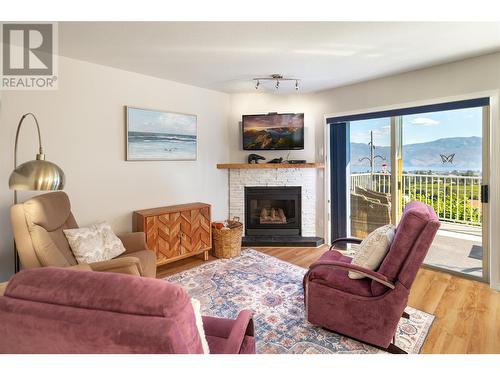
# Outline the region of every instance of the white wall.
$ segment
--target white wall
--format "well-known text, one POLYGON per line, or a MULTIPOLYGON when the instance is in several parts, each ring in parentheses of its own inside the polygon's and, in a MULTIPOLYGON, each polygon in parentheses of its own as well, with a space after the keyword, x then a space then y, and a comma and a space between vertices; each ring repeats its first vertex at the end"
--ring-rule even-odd
MULTIPOLYGON (((303 155, 309 160, 323 161, 324 156, 324 133, 325 129, 324 114, 352 114, 392 108, 402 108, 410 105, 429 104, 441 101, 456 100, 483 94, 493 95, 492 111, 491 156, 491 182, 493 189, 490 194, 493 200, 500 199, 500 156, 500 116, 498 108, 500 84, 500 52, 465 60, 364 82, 321 92, 301 95, 245 94, 231 96, 231 112, 228 126, 231 151, 231 161, 243 161, 245 152, 241 150, 238 122, 242 114, 255 113, 263 113, 271 111, 284 112, 304 112, 306 120, 306 148, 303 155)), ((500 239, 491 242, 491 285, 500 289, 500 239)), ((494 211, 491 217, 491 232, 493 236, 500 231, 500 220, 494 211)), ((324 193, 318 191, 318 216, 326 206, 324 193)), ((321 235, 323 228, 318 228, 318 235, 321 235)), ((496 204, 492 201, 491 208, 496 204)), ((496 207, 500 208, 500 201, 496 207)))
MULTIPOLYGON (((500 52, 479 57, 387 77, 316 93, 283 95, 269 94, 231 94, 231 109, 229 120, 230 157, 232 162, 243 161, 248 153, 242 150, 241 141, 241 116, 245 114, 275 112, 305 112, 306 143, 304 152, 293 151, 291 157, 299 158, 302 156, 312 161, 323 160, 324 114, 358 113, 367 110, 391 107, 396 108, 417 102, 429 102, 467 94, 500 89, 500 52)), ((266 151, 264 156, 269 155, 270 157, 281 156, 287 152, 266 151)))
POLYGON ((420 101, 430 102, 435 99, 457 96, 489 90, 498 90, 500 86, 500 53, 496 53, 452 63, 440 65, 429 68, 391 76, 383 78, 312 94, 321 112, 325 114, 351 112, 371 108, 392 106, 396 108, 407 103, 412 103, 420 101))
MULTIPOLYGON (((287 95, 283 95, 268 93, 254 93, 250 94, 231 94, 231 101, 228 125, 230 158, 230 162, 246 162, 248 155, 252 152, 242 150, 242 131, 241 122, 243 114, 260 114, 272 112, 285 113, 304 113, 304 131, 305 139, 304 150, 290 150, 289 159, 301 159, 309 162, 322 161, 323 157, 322 151, 323 133, 323 115, 318 107, 318 102, 310 95, 302 95, 298 93, 287 95)), ((324 237, 324 205, 323 170, 318 170, 316 186, 316 236, 324 237)), ((256 154, 264 156, 268 160, 279 157, 286 159, 289 151, 260 151, 256 154)))
MULTIPOLYGON (((250 94, 235 94, 231 95, 231 102, 228 126, 230 158, 231 162, 246 162, 248 155, 252 152, 243 150, 242 145, 242 115, 255 114, 263 114, 271 112, 286 113, 304 113, 305 139, 304 150, 294 150, 290 152, 289 159, 304 159, 311 162, 316 161, 316 130, 318 127, 319 114, 315 102, 311 100, 309 96, 297 94, 293 95, 285 95, 261 93, 254 93, 250 94)), ((288 151, 258 151, 257 154, 264 156, 268 160, 278 157, 286 158, 288 151)))
POLYGON ((487 95, 492 97, 491 110, 490 155, 489 161, 490 165, 490 231, 488 240, 490 241, 490 285, 500 290, 500 219, 497 214, 500 207, 500 114, 499 110, 500 70, 500 53, 496 53, 479 57, 379 79, 314 94, 314 100, 318 106, 319 111, 324 114, 337 114, 357 113, 379 109, 400 108, 410 105, 428 104, 445 101, 456 100, 487 95))
MULTIPOLYGON (((22 114, 30 111, 36 114, 40 123, 47 160, 56 162, 66 172, 67 184, 65 190, 70 196, 73 211, 80 226, 106 219, 118 233, 131 230, 132 211, 137 209, 197 201, 202 201, 212 204, 212 217, 217 220, 226 219, 228 212, 227 172, 216 169, 216 163, 227 162, 229 155, 227 148, 220 146, 227 144, 227 119, 229 96, 222 93, 65 58, 59 58, 59 89, 54 91, 6 91, 2 93, 0 112, 0 281, 8 278, 13 271, 13 245, 9 217, 9 208, 12 203, 12 194, 7 185, 13 162, 13 151, 16 126, 22 114), (125 105, 194 114, 198 115, 198 160, 178 162, 169 161, 143 162, 125 162, 125 105)), ((36 150, 34 123, 23 123, 21 137, 20 162, 34 158, 36 150)), ((26 198, 27 194, 21 194, 20 199, 26 198)))
MULTIPOLYGON (((490 156, 490 237, 490 285, 500 290, 500 219, 497 214, 500 207, 500 114, 499 110, 500 70, 500 53, 496 53, 479 57, 379 79, 318 93, 312 95, 320 113, 327 114, 336 114, 359 113, 379 109, 400 108, 410 105, 428 104, 443 101, 456 100, 487 95, 492 96, 491 111, 490 156)), ((316 133, 321 133, 321 128, 325 126, 321 124, 316 133)))
MULTIPOLYGON (((3 92, 0 104, 0 181, 4 181, 0 186, 0 280, 8 278, 12 270, 12 242, 8 212, 12 196, 6 185, 11 168, 15 127, 20 116, 27 111, 35 112, 41 122, 47 158, 56 162, 67 172, 67 192, 70 194, 75 214, 82 226, 100 219, 107 219, 117 231, 130 230, 131 213, 134 209, 199 200, 212 203, 214 220, 227 217, 228 198, 227 187, 227 171, 215 169, 217 162, 244 162, 248 153, 241 148, 241 114, 276 112, 305 112, 306 140, 304 151, 291 151, 290 158, 322 161, 324 157, 324 115, 362 112, 367 110, 392 108, 457 98, 487 91, 500 91, 500 53, 480 57, 374 80, 317 93, 284 95, 266 94, 239 94, 229 95, 61 57, 59 90, 52 92, 3 92), (124 105, 129 105, 197 114, 199 143, 198 162, 124 162, 124 105)), ((491 176, 498 179, 500 160, 498 93, 493 104, 492 120, 495 127, 492 134, 491 176)), ((33 157, 36 147, 33 129, 24 129, 22 135, 21 161, 33 157)), ((323 177, 320 173, 317 196, 317 235, 322 235, 324 206, 323 177)), ((492 243, 492 285, 500 286, 500 249, 497 241, 492 243)), ((492 233, 500 233, 500 220, 491 215, 492 233)), ((261 152, 268 158, 286 156, 286 152, 261 152)), ((490 196, 500 198, 500 180, 490 196)))

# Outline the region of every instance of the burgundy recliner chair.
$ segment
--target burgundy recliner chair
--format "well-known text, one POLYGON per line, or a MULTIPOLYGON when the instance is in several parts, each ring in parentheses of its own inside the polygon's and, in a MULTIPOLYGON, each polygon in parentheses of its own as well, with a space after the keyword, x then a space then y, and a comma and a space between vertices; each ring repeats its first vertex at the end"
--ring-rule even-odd
MULTIPOLYGON (((164 281, 115 273, 81 271, 65 268, 45 267, 20 271, 11 279, 0 299, 0 353, 25 353, 29 354, 48 353, 60 354, 69 353, 111 354, 142 353, 151 354, 156 353, 189 354, 204 353, 190 298, 182 287, 164 281)), ((255 342, 252 312, 243 309, 235 320, 202 316, 202 323, 211 354, 255 354, 255 342)))
POLYGON ((419 202, 410 202, 405 209, 389 251, 377 271, 373 271, 351 264, 352 259, 335 250, 335 244, 342 242, 360 243, 360 239, 339 239, 333 242, 332 247, 314 263, 310 267, 304 278, 304 288, 307 320, 311 323, 375 346, 393 353, 406 353, 401 349, 395 346, 393 341, 398 323, 402 316, 408 317, 404 310, 407 305, 410 288, 440 226, 440 223, 432 207, 419 202), (350 269, 367 276, 362 279, 350 279, 347 274, 350 269))

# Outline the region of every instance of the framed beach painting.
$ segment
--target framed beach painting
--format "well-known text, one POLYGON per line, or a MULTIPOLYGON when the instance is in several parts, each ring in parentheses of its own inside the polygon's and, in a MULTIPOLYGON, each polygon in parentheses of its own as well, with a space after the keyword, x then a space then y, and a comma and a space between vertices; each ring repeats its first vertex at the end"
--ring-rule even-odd
POLYGON ((126 106, 126 161, 143 161, 166 160, 178 161, 185 160, 197 160, 197 119, 196 115, 178 113, 138 108, 126 106))

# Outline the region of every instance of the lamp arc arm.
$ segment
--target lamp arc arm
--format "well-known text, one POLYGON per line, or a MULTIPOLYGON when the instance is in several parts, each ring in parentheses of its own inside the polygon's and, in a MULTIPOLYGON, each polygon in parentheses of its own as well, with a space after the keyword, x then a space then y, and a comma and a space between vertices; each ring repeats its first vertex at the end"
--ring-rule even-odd
POLYGON ((36 125, 38 137, 39 150, 39 154, 43 156, 43 151, 41 137, 41 133, 38 121, 36 117, 33 113, 30 112, 23 115, 20 120, 17 127, 15 140, 14 157, 14 168, 17 168, 17 160, 18 142, 19 138, 20 130, 24 121, 26 117, 31 116, 34 120, 36 125))

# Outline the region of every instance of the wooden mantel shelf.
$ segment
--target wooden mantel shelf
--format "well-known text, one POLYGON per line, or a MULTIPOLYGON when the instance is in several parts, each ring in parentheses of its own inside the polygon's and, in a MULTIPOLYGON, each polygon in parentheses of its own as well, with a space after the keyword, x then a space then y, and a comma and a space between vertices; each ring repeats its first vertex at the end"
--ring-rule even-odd
POLYGON ((321 163, 311 163, 295 164, 281 163, 277 164, 269 163, 256 164, 240 163, 228 163, 224 164, 217 164, 217 169, 281 169, 286 168, 290 169, 305 168, 310 168, 323 169, 325 164, 321 163))

